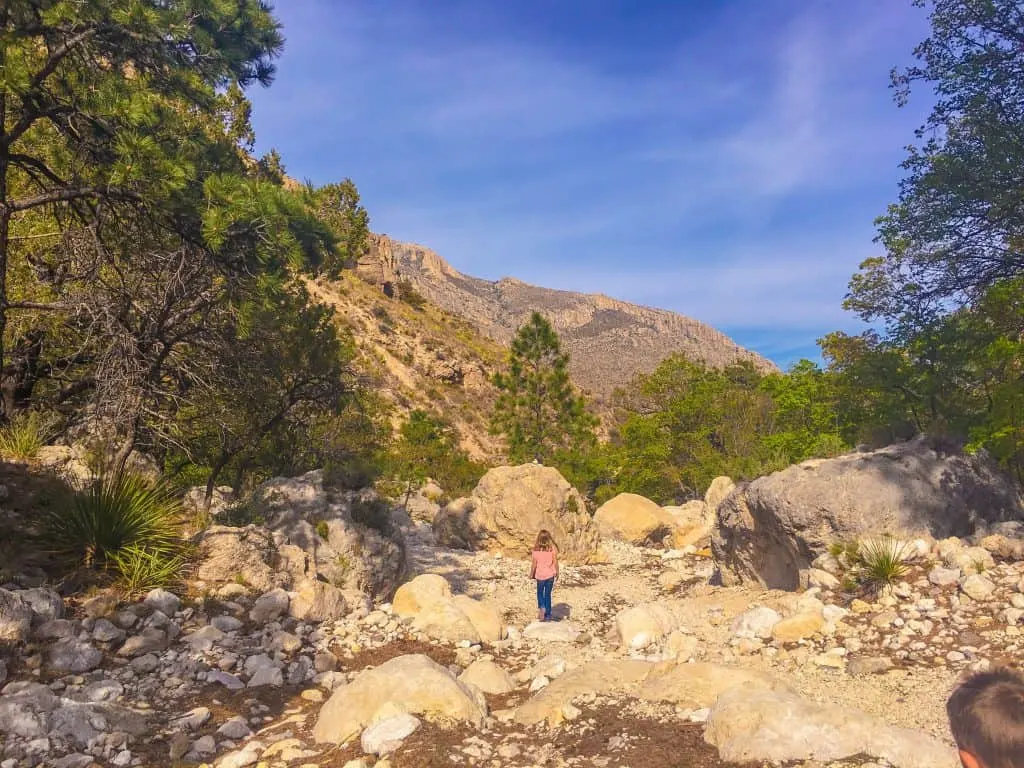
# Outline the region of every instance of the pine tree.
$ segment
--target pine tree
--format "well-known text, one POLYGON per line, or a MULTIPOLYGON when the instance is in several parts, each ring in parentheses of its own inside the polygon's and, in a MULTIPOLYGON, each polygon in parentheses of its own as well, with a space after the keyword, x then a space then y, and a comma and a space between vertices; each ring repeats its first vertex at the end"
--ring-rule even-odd
POLYGON ((587 412, 585 399, 575 393, 568 375, 569 356, 562 352, 558 336, 548 321, 536 311, 527 323, 520 327, 512 344, 508 371, 495 376, 495 383, 501 392, 492 417, 492 432, 505 436, 510 460, 516 462, 535 460, 541 463, 549 462, 561 453, 580 449, 593 444, 596 419, 587 412))

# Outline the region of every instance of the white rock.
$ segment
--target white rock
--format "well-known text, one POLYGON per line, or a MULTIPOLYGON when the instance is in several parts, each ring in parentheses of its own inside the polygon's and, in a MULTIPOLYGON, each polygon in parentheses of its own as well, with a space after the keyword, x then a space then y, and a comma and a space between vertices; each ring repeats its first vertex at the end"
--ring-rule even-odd
POLYGON ((757 606, 746 611, 735 619, 731 627, 732 633, 737 637, 771 639, 773 628, 782 620, 782 616, 775 610, 764 606, 757 606))
POLYGON ((547 677, 541 676, 537 676, 531 683, 528 690, 532 693, 536 693, 549 685, 550 681, 547 677))
POLYGON ((979 574, 973 574, 965 578, 960 585, 961 590, 972 599, 981 602, 987 601, 991 599, 995 590, 995 585, 986 576, 979 574))
POLYGON ((938 586, 950 586, 958 583, 960 579, 960 570, 957 568, 946 568, 937 566, 929 572, 928 578, 931 583, 938 586))
POLYGON ((420 727, 420 720, 411 715, 403 713, 382 720, 370 726, 363 732, 360 742, 363 751, 369 754, 385 755, 399 748, 404 740, 420 727))
POLYGON ((568 621, 550 622, 542 622, 538 621, 530 624, 523 630, 524 637, 544 642, 558 642, 571 643, 576 641, 581 634, 579 630, 568 621))

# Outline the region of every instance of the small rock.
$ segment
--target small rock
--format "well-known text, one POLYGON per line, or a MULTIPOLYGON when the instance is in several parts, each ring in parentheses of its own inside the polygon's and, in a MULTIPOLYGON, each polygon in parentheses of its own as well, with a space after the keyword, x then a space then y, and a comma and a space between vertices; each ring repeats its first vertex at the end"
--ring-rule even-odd
POLYGON ((400 747, 403 741, 420 727, 420 720, 410 714, 399 714, 377 722, 364 730, 360 741, 363 751, 369 754, 382 755, 387 754, 400 747))
POLYGON ((960 586, 961 590, 970 598, 979 602, 984 602, 991 599, 995 590, 995 585, 986 576, 979 574, 973 574, 965 578, 960 586))
POLYGON ((257 599, 249 614, 250 619, 260 625, 276 619, 285 614, 288 610, 290 599, 288 593, 284 590, 279 588, 267 592, 257 599))
POLYGON ((76 674, 90 671, 99 666, 103 659, 103 653, 89 643, 76 640, 64 640, 56 642, 46 650, 47 667, 52 671, 60 673, 72 673, 76 674))
POLYGON ((217 734, 236 741, 247 738, 252 735, 252 731, 249 727, 245 718, 241 716, 237 716, 228 720, 217 729, 217 734))
POLYGON ((169 617, 174 615, 179 610, 181 602, 179 597, 174 594, 162 588, 158 588, 149 592, 143 602, 147 606, 160 611, 169 617))
POLYGON ((928 578, 931 583, 937 586, 951 586, 957 584, 960 579, 960 570, 957 568, 946 568, 941 566, 937 566, 929 572, 928 578))

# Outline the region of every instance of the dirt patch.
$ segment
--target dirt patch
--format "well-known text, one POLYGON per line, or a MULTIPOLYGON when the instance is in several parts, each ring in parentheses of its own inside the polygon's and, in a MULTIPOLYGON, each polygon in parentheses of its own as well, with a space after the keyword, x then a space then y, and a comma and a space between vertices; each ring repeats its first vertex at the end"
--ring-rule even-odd
POLYGON ((731 765, 720 760, 716 749, 705 742, 703 736, 703 725, 644 717, 626 712, 619 706, 607 705, 585 712, 585 725, 572 728, 559 738, 559 750, 562 754, 583 759, 612 758, 612 764, 628 765, 632 768, 714 768, 731 765))
POLYGON ((355 671, 364 669, 368 667, 376 667, 394 658, 405 655, 416 654, 425 655, 440 665, 446 667, 455 663, 456 654, 454 650, 446 646, 434 645, 417 640, 403 639, 380 647, 363 649, 350 657, 338 655, 339 666, 346 671, 355 671))

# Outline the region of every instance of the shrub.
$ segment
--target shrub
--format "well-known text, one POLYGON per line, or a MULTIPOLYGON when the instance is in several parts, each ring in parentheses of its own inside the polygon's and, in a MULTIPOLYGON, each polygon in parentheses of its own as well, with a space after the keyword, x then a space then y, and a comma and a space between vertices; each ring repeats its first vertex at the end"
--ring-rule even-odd
POLYGON ((356 499, 352 502, 351 511, 351 518, 355 522, 378 531, 383 534, 387 534, 390 529, 390 509, 386 502, 380 499, 356 499))
POLYGON ((315 529, 317 534, 321 539, 326 540, 329 538, 329 533, 330 533, 328 524, 326 520, 320 520, 315 524, 315 529))
POLYGON ((14 416, 7 425, 0 429, 0 454, 6 457, 21 460, 35 459, 40 450, 46 443, 49 431, 51 427, 50 423, 37 412, 32 411, 14 416))
MULTIPOLYGON (((150 556, 172 558, 181 554, 182 504, 167 483, 151 481, 135 472, 119 471, 100 475, 92 485, 74 494, 69 503, 48 512, 42 522, 42 534, 46 543, 53 552, 70 558, 87 567, 103 568, 116 563, 116 558, 131 549, 142 550, 150 556)), ((142 557, 136 553, 136 561, 142 557)))
POLYGON ((907 566, 904 561, 905 545, 893 537, 888 535, 862 542, 859 547, 857 567, 858 574, 862 582, 877 589, 894 583, 907 572, 907 566))
POLYGON ((158 549, 150 549, 130 544, 109 556, 117 572, 117 585, 125 593, 130 596, 138 595, 159 587, 178 586, 183 582, 183 575, 189 561, 188 556, 182 551, 176 552, 158 549))
POLYGON ((411 281, 405 279, 398 282, 398 295, 401 300, 417 310, 422 310, 427 303, 425 297, 416 290, 411 281))

